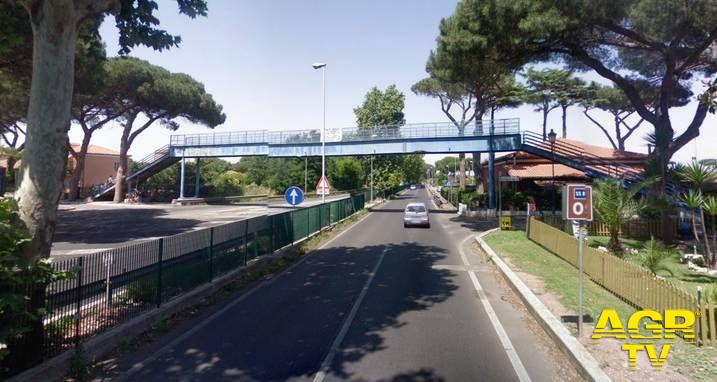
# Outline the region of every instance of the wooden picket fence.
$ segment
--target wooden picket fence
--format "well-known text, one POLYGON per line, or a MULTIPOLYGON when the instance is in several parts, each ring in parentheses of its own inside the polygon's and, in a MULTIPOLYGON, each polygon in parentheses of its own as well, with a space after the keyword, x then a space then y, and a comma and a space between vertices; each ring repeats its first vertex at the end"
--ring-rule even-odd
MULTIPOLYGON (((663 234, 660 220, 650 220, 636 219, 629 221, 622 225, 621 230, 621 235, 628 237, 647 239, 651 237, 659 237, 663 234)), ((587 224, 589 236, 608 236, 609 232, 607 224, 601 222, 596 220, 587 224)), ((559 215, 552 216, 548 215, 541 217, 545 222, 555 227, 560 227, 565 225, 565 220, 559 215)), ((677 231, 678 223, 677 219, 672 219, 670 225, 672 232, 671 237, 677 237, 677 231)))
MULTIPOLYGON (((697 320, 695 331, 700 344, 712 346, 717 346, 717 305, 704 303, 700 305, 695 297, 665 280, 656 278, 647 269, 628 262, 608 253, 602 252, 586 246, 584 250, 584 259, 583 263, 585 274, 595 282, 630 304, 641 309, 649 309, 662 312, 666 309, 683 309, 696 312, 697 320)), ((533 241, 577 267, 578 241, 572 236, 543 222, 531 216, 529 238, 533 241)))
MULTIPOLYGON (((631 220, 622 225, 621 230, 621 234, 628 237, 641 238, 660 237, 662 230, 661 222, 658 220, 631 220)), ((605 236, 609 234, 608 227, 607 225, 601 222, 596 221, 590 223, 588 226, 589 234, 594 235, 605 236)), ((677 237, 677 219, 672 219, 670 226, 673 232, 671 237, 677 237)))

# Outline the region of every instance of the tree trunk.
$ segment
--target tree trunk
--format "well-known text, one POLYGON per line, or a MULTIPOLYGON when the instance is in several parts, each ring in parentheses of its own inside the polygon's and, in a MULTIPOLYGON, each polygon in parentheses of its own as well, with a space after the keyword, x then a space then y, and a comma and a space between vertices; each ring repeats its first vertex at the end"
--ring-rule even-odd
POLYGON ((460 190, 465 190, 466 186, 465 175, 466 170, 465 161, 465 153, 460 153, 459 156, 459 186, 460 190))
POLYGON ((543 134, 543 139, 544 141, 547 137, 547 126, 548 108, 547 110, 548 105, 544 105, 543 112, 543 123, 542 128, 543 134))
POLYGON ((16 161, 14 158, 7 158, 6 162, 7 166, 8 176, 8 186, 12 187, 13 190, 17 188, 17 184, 16 173, 15 169, 16 161))
POLYGON ((622 137, 622 133, 620 125, 620 120, 618 116, 614 114, 615 132, 616 140, 618 144, 618 149, 621 151, 625 151, 625 138, 622 137))
POLYGON ((30 232, 32 241, 25 252, 26 259, 33 261, 41 257, 49 257, 56 220, 58 203, 62 190, 62 183, 67 157, 67 131, 69 127, 70 111, 73 90, 75 50, 77 34, 75 8, 72 0, 40 1, 36 7, 29 9, 33 32, 33 69, 27 120, 27 132, 20 174, 21 182, 15 196, 18 202, 20 216, 30 232))
POLYGON ((706 262, 712 263, 713 256, 711 251, 709 237, 707 227, 705 221, 704 215, 704 211, 700 208, 700 217, 702 225, 704 232, 703 231, 704 239, 704 246, 705 250, 704 251, 707 258, 706 262))
POLYGON ((608 250, 614 254, 618 256, 622 256, 624 250, 622 246, 619 237, 620 228, 615 229, 611 227, 609 231, 609 235, 610 237, 608 243, 608 250))
MULTIPOLYGON (((715 226, 716 221, 715 220, 715 215, 711 215, 713 234, 713 238, 717 237, 717 226, 715 226)), ((717 254, 713 253, 710 264, 714 269, 717 262, 717 254)), ((717 248, 717 239, 715 239, 715 248, 717 248)))
POLYGON ((696 225, 696 219, 694 213, 691 213, 691 221, 693 237, 695 241, 695 242, 699 243, 700 241, 699 234, 698 236, 696 225))
MULTIPOLYGON (((669 161, 672 155, 669 151, 670 142, 666 139, 662 138, 658 138, 653 151, 648 158, 646 168, 646 176, 655 176, 659 179, 652 188, 652 197, 660 199, 664 199, 666 192, 666 177, 669 161)), ((666 243, 673 243, 675 239, 673 232, 672 220, 667 209, 662 208, 660 214, 662 240, 666 243)), ((665 129, 655 126, 655 132, 658 137, 665 133, 657 133, 661 129, 665 129)), ((672 130, 669 126, 666 128, 672 130)))
POLYGON ((567 138, 567 129, 566 116, 567 106, 561 106, 562 108, 562 138, 567 138))
POLYGON ((116 175, 115 182, 114 197, 113 201, 116 203, 120 203, 124 201, 126 192, 126 179, 129 174, 128 161, 128 152, 130 144, 129 137, 134 120, 131 116, 125 123, 121 140, 119 162, 118 169, 116 175))
POLYGON ((83 176, 86 156, 91 138, 92 133, 86 131, 83 137, 80 149, 75 159, 76 163, 74 171, 73 171, 69 186, 69 200, 76 200, 79 196, 80 183, 84 188, 83 176))
MULTIPOLYGON (((33 29, 33 61, 31 86, 27 117, 27 127, 20 176, 20 184, 14 195, 19 207, 19 215, 31 235, 31 242, 24 248, 23 255, 25 261, 32 266, 38 259, 49 257, 56 223, 57 209, 62 190, 62 181, 66 165, 69 122, 74 80, 74 64, 77 33, 74 1, 69 0, 33 2, 33 7, 27 7, 33 29)), ((45 304, 45 285, 36 283, 27 286, 29 300, 26 304, 26 309, 33 319, 26 323, 28 330, 16 343, 10 344, 10 354, 19 355, 9 361, 21 371, 43 357, 40 351, 44 338, 42 317, 45 304)))
POLYGON ((481 184, 482 178, 481 154, 482 152, 472 152, 472 170, 474 173, 474 178, 476 189, 477 191, 480 184, 481 184))

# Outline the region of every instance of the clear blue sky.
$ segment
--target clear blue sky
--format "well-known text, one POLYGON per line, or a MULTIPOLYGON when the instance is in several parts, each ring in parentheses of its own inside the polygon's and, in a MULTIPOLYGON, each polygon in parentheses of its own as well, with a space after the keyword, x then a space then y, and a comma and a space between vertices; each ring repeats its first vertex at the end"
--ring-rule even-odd
MULTIPOLYGON (((224 108, 228 119, 217 131, 268 129, 272 130, 318 128, 321 122, 321 72, 311 69, 311 63, 319 61, 328 63, 327 80, 327 126, 346 127, 355 125, 353 110, 372 86, 384 87, 395 83, 406 95, 405 119, 409 122, 446 121, 436 100, 417 96, 410 92, 410 86, 425 75, 425 60, 435 44, 440 19, 453 13, 456 1, 417 0, 307 1, 272 0, 268 1, 210 0, 208 17, 193 20, 178 14, 175 1, 161 0, 159 14, 162 27, 183 37, 181 47, 159 52, 139 47, 130 54, 173 71, 187 73, 205 84, 206 88, 224 108)), ((607 146, 608 142, 576 107, 569 112, 569 137, 607 146)), ((170 132, 158 125, 143 134, 129 152, 138 160, 155 149, 168 143, 170 132)), ((538 131, 541 123, 539 115, 528 105, 518 109, 499 112, 498 118, 520 117, 522 129, 538 131)), ((700 158, 712 156, 706 145, 717 138, 715 118, 711 115, 706 122, 699 140, 697 154, 700 158)), ((118 126, 110 126, 94 134, 93 144, 118 149, 120 130, 118 126)), ((118 49, 113 17, 108 17, 101 31, 110 55, 115 55, 118 49)), ((696 106, 690 105, 672 115, 678 126, 684 126, 696 106)), ((649 129, 642 129, 632 141, 631 150, 645 152, 644 143, 641 138, 649 129)), ((178 133, 208 132, 206 128, 183 122, 178 133)), ((691 144, 677 156, 683 161, 693 157, 696 145, 691 144)), ((556 109, 550 116, 550 126, 559 131, 560 115, 556 109)), ((72 142, 80 142, 81 136, 76 126, 70 133, 72 142)), ((586 79, 599 79, 594 74, 585 74, 586 79)), ((432 162, 441 156, 427 156, 427 161, 432 162)))

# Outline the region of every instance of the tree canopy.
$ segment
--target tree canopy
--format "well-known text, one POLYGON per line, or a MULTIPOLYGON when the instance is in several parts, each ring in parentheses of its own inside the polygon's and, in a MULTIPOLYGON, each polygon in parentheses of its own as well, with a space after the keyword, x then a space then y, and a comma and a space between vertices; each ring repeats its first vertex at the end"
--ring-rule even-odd
POLYGON ((357 119, 357 123, 360 128, 365 128, 378 126, 397 125, 402 125, 406 122, 403 110, 405 106, 405 97, 403 93, 399 91, 395 85, 389 85, 384 92, 377 87, 373 87, 366 95, 362 104, 354 109, 355 114, 357 119))
POLYGON ((136 58, 128 57, 118 57, 109 60, 107 67, 107 81, 120 97, 120 101, 112 103, 114 112, 122 115, 123 131, 120 142, 120 164, 117 171, 115 191, 115 203, 124 200, 125 184, 128 168, 127 153, 135 138, 156 122, 172 131, 180 127, 177 118, 180 118, 212 128, 224 122, 226 117, 221 108, 205 90, 203 85, 186 74, 169 72, 165 69, 136 58), (141 116, 145 118, 141 121, 137 119, 141 116))
MULTIPOLYGON (((20 216, 29 230, 32 242, 25 253, 29 260, 49 256, 54 229, 58 198, 61 192, 66 159, 69 121, 75 82, 74 74, 76 66, 82 66, 82 62, 76 60, 77 40, 82 28, 90 24, 95 34, 103 17, 109 15, 114 16, 119 35, 120 52, 126 55, 133 46, 144 45, 159 50, 178 45, 181 39, 160 28, 157 16, 158 3, 153 0, 36 0, 30 1, 11 0, 0 3, 0 23, 2 30, 0 41, 0 68, 12 67, 31 74, 31 84, 28 91, 27 124, 27 133, 20 172, 22 181, 14 195, 18 203, 20 216)), ((193 18, 207 14, 206 0, 176 0, 179 12, 193 18)))
MULTIPOLYGON (((455 83, 435 77, 428 77, 421 80, 412 86, 412 91, 417 94, 438 98, 444 115, 454 124, 458 131, 459 135, 463 135, 465 130, 466 126, 475 120, 477 113, 478 106, 473 92, 464 83, 455 83), (459 109, 455 116, 451 110, 455 105, 459 109)), ((465 153, 459 153, 461 170, 459 183, 463 190, 465 187, 465 153)))
POLYGON ((566 111, 568 107, 576 103, 581 90, 584 85, 583 81, 574 77, 570 71, 557 69, 536 70, 529 68, 525 75, 527 83, 527 91, 525 101, 536 106, 536 110, 542 113, 543 121, 542 126, 544 139, 547 135, 547 121, 550 111, 558 107, 562 108, 562 136, 564 139, 567 135, 566 111))
POLYGON ((549 61, 561 63, 576 69, 591 69, 623 90, 639 116, 654 126, 657 146, 653 154, 659 172, 665 172, 670 156, 697 135, 707 113, 712 111, 711 104, 717 91, 717 57, 713 54, 717 33, 717 3, 711 0, 696 0, 687 2, 676 0, 635 0, 618 2, 606 0, 578 0, 568 1, 540 0, 525 2, 506 0, 485 1, 475 0, 464 0, 457 6, 455 15, 464 14, 465 21, 460 26, 463 36, 477 43, 470 50, 480 52, 489 47, 497 52, 500 62, 513 67, 518 67, 530 62, 549 61), (677 135, 670 119, 670 109, 693 88, 698 90, 698 103, 691 120, 687 123, 683 132, 677 135), (653 83, 659 91, 655 102, 645 98, 639 88, 643 81, 653 83))
MULTIPOLYGON (((394 129, 405 123, 404 114, 404 94, 397 89, 395 85, 389 85, 384 92, 374 86, 367 94, 362 104, 354 109, 359 128, 374 128, 378 126, 390 126, 394 129)), ((373 179, 374 189, 380 192, 398 187, 402 181, 406 182, 409 175, 413 180, 415 172, 414 168, 419 160, 421 164, 421 172, 423 172, 422 155, 397 155, 395 156, 378 156, 373 161, 373 179)), ((365 157, 362 161, 366 182, 370 179, 370 169, 371 159, 365 157)))
POLYGON ((638 116, 636 121, 631 123, 627 120, 631 117, 635 115, 635 110, 631 103, 627 98, 622 90, 613 86, 604 86, 596 83, 592 83, 584 89, 580 97, 579 102, 583 109, 583 114, 604 133, 615 150, 626 150, 626 142, 642 124, 644 120, 638 116), (612 115, 613 123, 613 133, 610 133, 605 125, 595 116, 589 112, 594 109, 598 109, 607 112, 612 115))
POLYGON ((513 73, 503 75, 499 78, 494 87, 490 93, 491 97, 487 103, 487 105, 490 111, 490 117, 492 121, 495 116, 495 112, 500 109, 507 108, 515 108, 524 103, 527 90, 521 83, 517 82, 513 73))
POLYGON ((476 115, 475 105, 473 93, 461 83, 453 83, 434 77, 426 77, 413 85, 411 89, 415 94, 427 96, 438 99, 440 103, 442 111, 446 116, 456 127, 461 134, 466 126, 474 120, 476 115), (454 106, 458 108, 456 117, 451 109, 455 110, 454 106))
MULTIPOLYGON (((515 72, 515 66, 504 60, 500 59, 499 53, 495 46, 488 44, 486 40, 467 33, 465 29, 480 28, 475 17, 463 3, 459 3, 453 15, 442 20, 439 27, 439 35, 436 40, 436 49, 430 53, 426 66, 427 71, 431 77, 453 84, 459 84, 472 94, 475 104, 476 133, 483 134, 483 124, 479 123, 482 119, 486 111, 490 110, 493 118, 496 109, 508 106, 506 95, 510 91, 506 85, 512 80, 515 72)), ((479 180, 480 152, 473 152, 473 168, 476 184, 479 180)), ((465 166, 462 155, 461 160, 461 188, 465 187, 464 174, 465 166)))
POLYGON ((361 188, 364 184, 365 177, 363 168, 360 161, 352 157, 340 157, 338 158, 331 158, 327 164, 327 172, 334 188, 341 190, 351 190, 361 188))

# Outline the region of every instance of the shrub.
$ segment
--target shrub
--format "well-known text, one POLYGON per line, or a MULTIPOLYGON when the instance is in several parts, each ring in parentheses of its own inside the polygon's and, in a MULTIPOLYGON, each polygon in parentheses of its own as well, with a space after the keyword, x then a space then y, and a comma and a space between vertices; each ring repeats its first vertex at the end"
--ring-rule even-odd
POLYGON ((706 267, 706 263, 704 259, 705 258, 697 257, 692 261, 696 266, 701 267, 706 267))
POLYGON ((134 282, 127 287, 125 294, 126 300, 136 303, 149 304, 156 303, 157 298, 156 283, 154 279, 144 278, 134 282))
POLYGON ((668 255, 668 251, 662 244, 658 242, 652 237, 649 241, 645 242, 642 250, 639 255, 640 257, 640 262, 643 266, 651 271, 655 276, 663 259, 668 255))
POLYGON ((246 175, 233 170, 229 170, 222 173, 212 180, 211 184, 214 190, 213 194, 217 196, 227 196, 242 195, 242 185, 246 180, 246 175))
POLYGON ((651 179, 638 183, 626 188, 622 180, 610 178, 596 181, 593 188, 593 204, 595 212, 600 221, 606 225, 608 229, 610 238, 607 246, 610 251, 618 256, 623 256, 624 250, 620 235, 620 230, 623 224, 644 208, 644 202, 635 199, 643 188, 648 186, 654 181, 651 179))
POLYGON ((488 194, 475 192, 470 195, 468 204, 472 208, 487 207, 487 195, 488 194))
POLYGON ((55 346, 65 344, 68 340, 68 336, 74 329, 77 316, 73 315, 59 318, 45 325, 45 337, 47 342, 55 346))
POLYGON ((19 218, 17 205, 12 198, 0 198, 0 292, 0 348, 0 361, 5 358, 14 351, 14 348, 23 342, 25 334, 30 331, 31 324, 35 323, 34 327, 38 327, 37 323, 42 317, 45 311, 40 307, 33 311, 29 311, 27 302, 30 301, 30 292, 45 288, 50 282, 63 278, 69 277, 69 272, 54 272, 49 258, 36 261, 28 262, 23 254, 30 242, 29 234, 24 224, 19 218))

